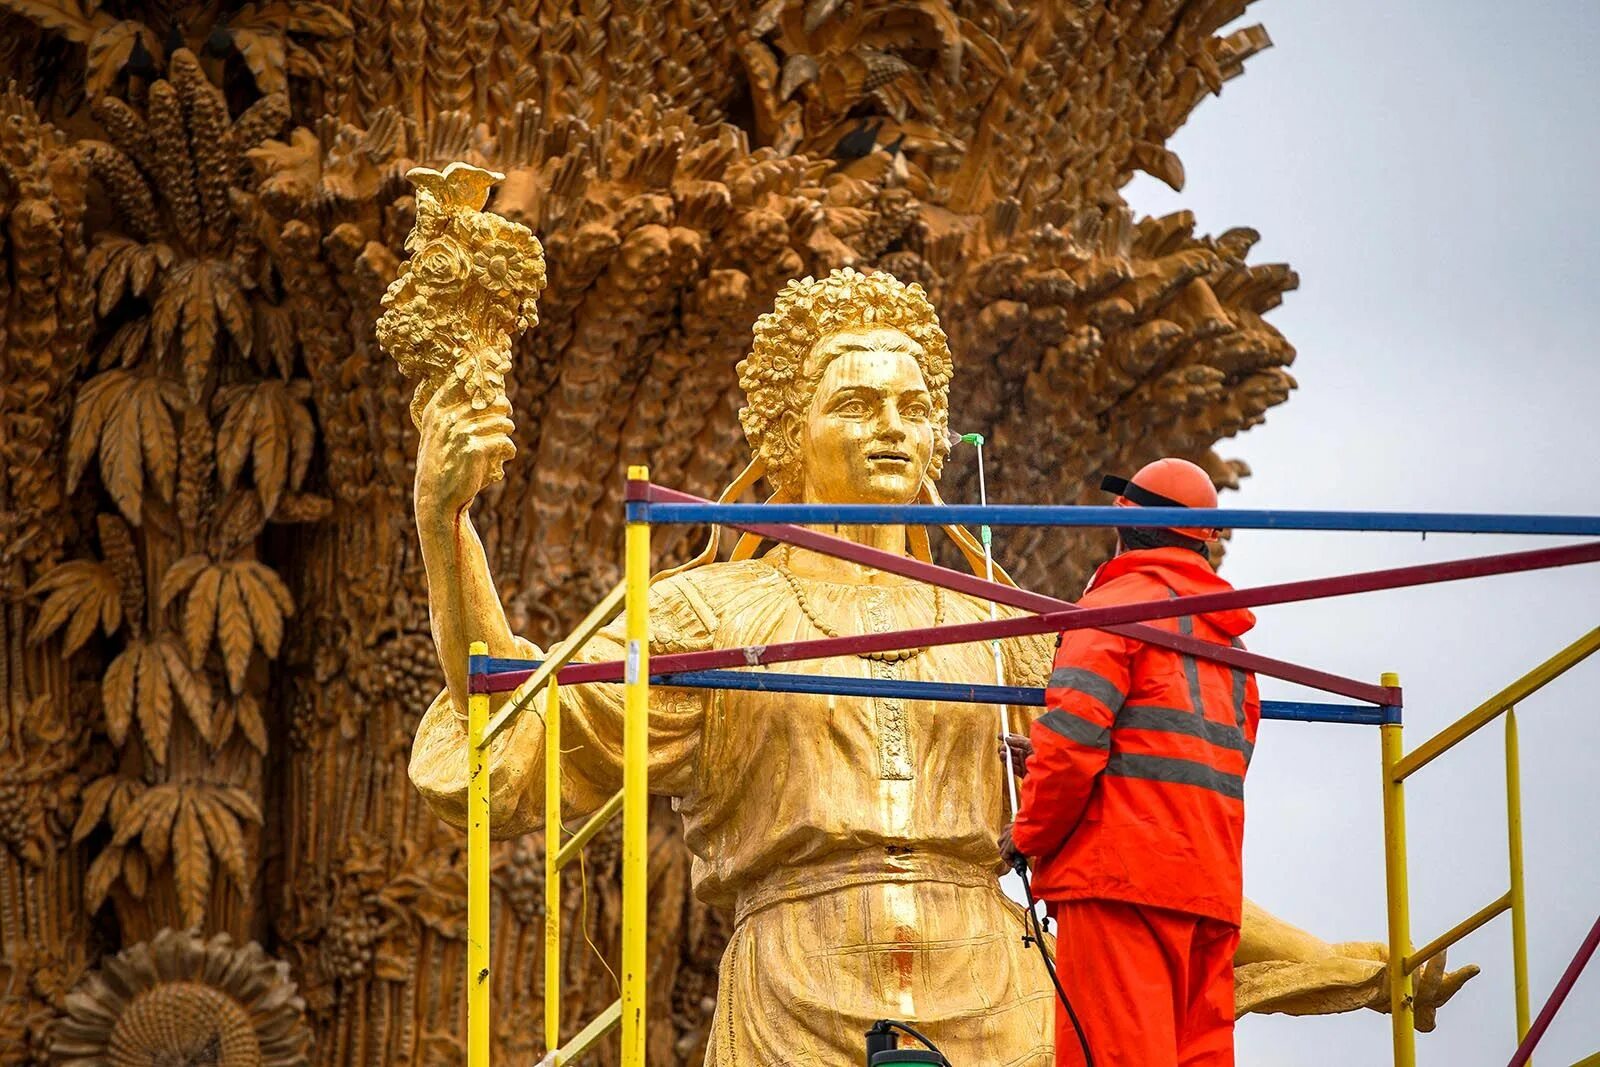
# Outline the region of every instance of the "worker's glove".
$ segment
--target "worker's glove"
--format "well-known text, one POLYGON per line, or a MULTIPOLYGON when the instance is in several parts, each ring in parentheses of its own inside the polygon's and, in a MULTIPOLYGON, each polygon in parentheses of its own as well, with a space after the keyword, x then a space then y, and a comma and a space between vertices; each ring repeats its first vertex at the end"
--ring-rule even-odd
POLYGON ((1015 870, 1026 866, 1026 860, 1022 853, 1016 847, 1012 839, 1012 824, 1008 823, 1002 831, 997 842, 1000 853, 1008 866, 1015 870))
POLYGON ((1009 759, 1015 776, 1020 779, 1026 776, 1026 759, 1033 754, 1034 749, 1031 741, 1027 736, 1014 734, 1004 734, 998 750, 1002 760, 1009 759))

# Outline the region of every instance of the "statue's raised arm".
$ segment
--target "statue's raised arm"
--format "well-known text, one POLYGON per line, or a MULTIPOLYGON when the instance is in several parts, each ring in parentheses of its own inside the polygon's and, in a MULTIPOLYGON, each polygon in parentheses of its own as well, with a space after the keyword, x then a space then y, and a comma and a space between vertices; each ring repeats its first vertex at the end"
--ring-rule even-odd
POLYGON ((541 244, 528 228, 483 210, 489 190, 502 176, 462 163, 451 163, 443 172, 417 167, 407 174, 416 187, 416 223, 404 246, 411 255, 383 297, 384 312, 377 324, 377 339, 416 385, 409 411, 420 432, 415 485, 416 522, 427 574, 432 631, 453 702, 465 712, 466 658, 471 640, 486 640, 493 655, 516 655, 516 646, 467 509, 484 486, 503 477, 503 464, 515 454, 505 383, 515 336, 537 322, 536 301, 547 280, 541 244))
MULTIPOLYGON (((409 769, 417 788, 440 816, 459 825, 465 820, 467 659, 472 641, 485 641, 493 657, 537 658, 541 650, 512 634, 469 509, 483 488, 503 476, 503 464, 514 456, 512 412, 504 390, 516 335, 537 322, 535 302, 546 281, 542 247, 529 229, 481 209, 498 175, 456 162, 441 172, 418 167, 408 175, 417 187, 415 226, 405 245, 411 256, 385 296, 377 337, 416 386, 410 410, 420 432, 416 466, 415 516, 428 587, 431 627, 448 689, 423 713, 409 769)), ((563 795, 574 813, 594 809, 621 785, 622 695, 617 687, 591 686, 563 689, 562 702, 570 751, 563 763, 563 795)), ((496 837, 526 833, 543 810, 543 723, 538 714, 524 714, 497 737, 490 749, 491 824, 496 837)), ((666 689, 652 693, 651 787, 680 794, 694 762, 700 719, 698 706, 666 689)), ((710 640, 693 609, 667 587, 652 592, 652 626, 659 640, 683 647, 710 640)), ((615 626, 593 637, 584 651, 592 658, 619 659, 623 641, 615 626)), ((492 697, 494 707, 521 692, 492 697)))

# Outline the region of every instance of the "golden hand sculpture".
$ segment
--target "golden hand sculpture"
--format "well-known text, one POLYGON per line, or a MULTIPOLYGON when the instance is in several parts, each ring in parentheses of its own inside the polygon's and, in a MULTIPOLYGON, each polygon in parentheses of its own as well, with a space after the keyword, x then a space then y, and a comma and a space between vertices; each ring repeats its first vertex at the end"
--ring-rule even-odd
MULTIPOLYGON (((995 842, 1005 816, 992 706, 653 687, 650 698, 651 788, 677 799, 700 898, 734 911, 735 930, 724 957, 707 1063, 858 1063, 864 1030, 880 1017, 914 1020, 954 1062, 1044 1066, 1052 1061, 1052 992, 1044 969, 1022 941, 1022 913, 997 887, 1003 867, 995 842)), ((729 496, 765 475, 778 501, 900 504, 937 498, 933 488, 946 455, 951 357, 933 309, 919 286, 847 269, 788 284, 756 326, 752 352, 738 367, 749 403, 740 416, 755 457, 729 496)), ((486 639, 492 655, 537 656, 539 650, 511 635, 467 509, 492 460, 508 454, 505 411, 492 406, 474 414, 464 393, 444 389, 423 407, 416 503, 437 645, 449 684, 421 721, 410 767, 412 780, 438 813, 459 825, 465 818, 464 682, 468 642, 486 639)), ((759 556, 748 538, 727 562, 692 566, 655 583, 651 591, 652 652, 687 651, 985 620, 987 603, 808 551, 783 547, 759 556)), ((621 784, 622 704, 619 686, 563 687, 563 799, 573 813, 598 807, 621 784)), ((1278 1006, 1313 1004, 1330 976, 1338 983, 1340 1011, 1381 997, 1382 964, 1361 975, 1323 965, 1336 950, 1252 907, 1245 938, 1268 973, 1293 977, 1274 986, 1278 1006)), ((491 745, 491 822, 496 834, 512 836, 537 825, 543 798, 542 721, 524 713, 491 745)), ((994 682, 994 664, 986 644, 823 659, 807 666, 821 675, 933 681, 994 682)), ((1003 659, 1009 685, 1039 685, 1050 670, 1051 638, 1006 641, 1003 659)), ((903 527, 872 526, 829 531, 889 552, 925 554, 927 546, 903 527)), ((623 637, 615 627, 592 639, 579 660, 622 659, 623 637)))

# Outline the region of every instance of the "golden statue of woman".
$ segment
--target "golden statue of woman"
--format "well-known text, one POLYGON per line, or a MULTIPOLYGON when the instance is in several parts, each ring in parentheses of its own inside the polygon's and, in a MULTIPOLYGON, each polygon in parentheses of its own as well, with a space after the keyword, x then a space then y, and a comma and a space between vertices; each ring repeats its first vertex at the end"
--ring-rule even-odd
MULTIPOLYGON (((654 687, 649 698, 651 789, 674 798, 692 855, 695 893, 736 916, 724 960, 706 1064, 847 1066, 861 1062, 864 1031, 882 1017, 914 1021, 956 1063, 1045 1066, 1052 1061, 1052 990, 1040 959, 1023 942, 1022 910, 1002 893, 996 838, 1005 818, 994 706, 919 701, 654 687)), ((755 326, 753 349, 738 369, 749 403, 740 415, 755 459, 733 489, 765 476, 778 501, 901 504, 930 499, 946 456, 952 357, 934 311, 920 286, 846 269, 788 284, 755 326)), ((511 633, 468 510, 479 490, 514 453, 504 398, 478 408, 453 382, 435 392, 422 411, 415 501, 437 646, 448 684, 420 723, 409 772, 415 785, 443 819, 464 824, 466 666, 469 642, 484 639, 492 656, 534 658, 541 650, 511 633)), ((984 620, 985 602, 787 545, 756 557, 746 543, 731 561, 693 566, 652 585, 652 655, 984 620)), ((1383 998, 1381 948, 1340 951, 1253 908, 1247 911, 1240 974, 1255 973, 1256 1001, 1275 1010, 1345 1010, 1383 998)), ((563 798, 572 816, 596 809, 621 786, 623 740, 620 686, 563 687, 563 798)), ((498 836, 520 835, 540 824, 543 798, 543 720, 530 710, 496 738, 491 751, 491 826, 498 836)), ((963 644, 816 661, 806 669, 832 676, 992 684, 995 666, 988 646, 963 644)), ((1040 686, 1050 669, 1051 639, 1007 641, 1003 656, 1008 685, 1040 686)), ((834 527, 828 532, 896 554, 926 551, 902 526, 834 527)), ((623 658, 619 626, 597 635, 578 658, 589 662, 623 658)))

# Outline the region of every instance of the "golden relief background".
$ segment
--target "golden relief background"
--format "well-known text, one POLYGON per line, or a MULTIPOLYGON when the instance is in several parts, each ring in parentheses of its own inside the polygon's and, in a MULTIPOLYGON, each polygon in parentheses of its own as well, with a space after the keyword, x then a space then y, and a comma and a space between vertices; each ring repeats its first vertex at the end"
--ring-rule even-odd
MULTIPOLYGON (((1252 230, 1198 236, 1189 215, 1134 220, 1117 191, 1139 170, 1181 187, 1182 166, 1165 141, 1268 40, 1259 26, 1232 30, 1243 1, 780 0, 271 2, 191 5, 0 0, 0 330, 0 994, 0 1063, 119 1062, 157 1046, 200 1062, 382 1064, 458 1062, 464 890, 460 836, 426 811, 404 773, 417 718, 439 686, 411 517, 411 395, 373 330, 414 214, 407 168, 462 159, 507 173, 490 206, 538 234, 549 262, 538 327, 518 341, 511 380, 520 455, 475 514, 517 632, 548 643, 617 580, 623 464, 644 460, 660 482, 711 495, 743 461, 735 364, 784 281, 851 263, 923 283, 939 308, 961 371, 952 424, 985 432, 996 499, 1089 502, 1093 476, 1167 453, 1195 458, 1225 487, 1248 472, 1210 450, 1288 397, 1293 350, 1262 317, 1297 280, 1284 265, 1249 265, 1252 230)), ((728 919, 689 899, 687 856, 663 804, 652 855, 652 1063, 699 1063, 728 919)), ((538 1045, 541 844, 528 838, 496 853, 495 975, 501 1052, 525 1057, 538 1045)), ((1022 583, 1071 592, 1106 546, 1090 536, 1024 530, 1006 538, 1003 561, 1022 583)), ((602 953, 615 953, 617 839, 601 836, 562 900, 602 953)), ((611 1002, 612 978, 581 937, 567 938, 573 1019, 611 1002)), ((946 500, 975 499, 975 472, 957 457, 943 477, 946 500)), ((695 531, 662 530, 661 554, 682 559, 695 531)))

